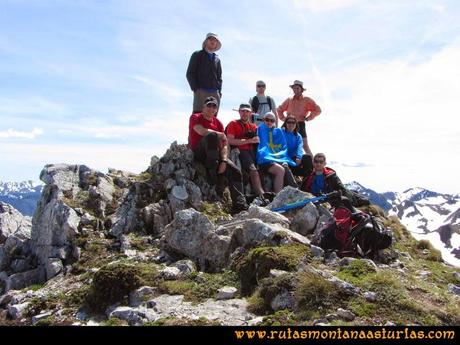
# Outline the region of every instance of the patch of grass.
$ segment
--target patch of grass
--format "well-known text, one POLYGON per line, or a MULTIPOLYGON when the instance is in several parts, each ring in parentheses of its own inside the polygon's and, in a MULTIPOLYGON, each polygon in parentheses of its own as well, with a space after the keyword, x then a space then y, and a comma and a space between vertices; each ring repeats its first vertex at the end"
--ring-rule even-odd
POLYGON ((153 175, 150 172, 146 171, 144 172, 143 172, 138 175, 134 176, 134 180, 138 182, 147 182, 153 179, 153 175))
POLYGON ((434 248, 432 244, 427 240, 419 240, 415 246, 417 250, 418 248, 418 256, 427 260, 431 261, 442 262, 442 256, 440 251, 434 248))
POLYGON ((306 317, 313 317, 318 316, 318 311, 322 310, 324 314, 325 311, 335 309, 340 300, 344 300, 345 295, 342 291, 338 290, 335 285, 316 273, 310 272, 303 272, 298 276, 299 281, 295 289, 294 294, 296 302, 296 307, 297 311, 302 313, 306 317))
POLYGON ((372 303, 367 302, 364 298, 360 297, 355 297, 350 300, 348 304, 347 309, 351 310, 356 316, 361 317, 371 317, 375 316, 378 309, 376 305, 372 303))
POLYGON ((229 271, 224 271, 226 272, 211 274, 205 273, 200 275, 196 275, 187 279, 182 279, 171 281, 156 280, 156 285, 161 293, 164 293, 174 295, 184 295, 184 299, 196 303, 202 302, 209 298, 213 298, 216 296, 218 289, 224 286, 233 286, 239 289, 239 281, 238 276, 236 273, 229 271))
POLYGON ((47 317, 38 321, 34 326, 52 326, 56 324, 57 322, 56 316, 55 315, 51 315, 47 317))
POLYGON ((257 326, 278 326, 297 325, 298 323, 297 316, 294 312, 287 310, 280 310, 271 315, 264 317, 262 322, 257 326))
POLYGON ((280 276, 272 278, 266 278, 260 281, 260 285, 255 292, 253 296, 249 301, 249 309, 254 312, 257 312, 257 314, 262 315, 270 313, 273 313, 273 309, 271 307, 271 303, 274 298, 279 294, 285 291, 292 291, 294 287, 294 283, 291 275, 285 274, 280 276))
POLYGON ((90 290, 86 297, 87 304, 90 309, 96 312, 102 312, 109 306, 126 298, 131 291, 143 285, 143 281, 141 277, 141 273, 139 268, 133 265, 119 263, 105 266, 95 273, 90 290))
POLYGON ((102 323, 102 326, 116 327, 123 326, 128 326, 129 324, 126 320, 122 320, 117 318, 111 318, 106 321, 102 323))
POLYGON ((200 211, 205 215, 206 215, 209 220, 214 223, 225 220, 231 220, 232 218, 230 214, 225 211, 220 203, 216 203, 204 202, 200 211))
POLYGON ((289 271, 295 271, 301 261, 310 262, 312 259, 311 249, 307 246, 302 244, 295 243, 276 247, 262 247, 254 248, 242 257, 235 260, 233 264, 236 272, 239 274, 241 282, 241 291, 243 295, 247 295, 251 293, 259 280, 268 277, 271 269, 277 269, 289 271))
POLYGON ((29 291, 27 290, 37 291, 44 287, 44 284, 34 284, 32 285, 31 285, 23 289, 23 291, 29 291))
POLYGON ((390 270, 385 270, 369 276, 363 280, 363 287, 377 293, 377 299, 375 303, 376 308, 375 313, 386 320, 390 320, 399 324, 408 324, 437 325, 441 323, 439 321, 430 310, 426 310, 418 301, 410 297, 405 287, 406 282, 402 280, 400 276, 390 270))
POLYGON ((362 280, 362 279, 366 277, 370 274, 376 273, 375 267, 367 261, 358 259, 353 261, 348 265, 340 268, 340 270, 337 275, 339 278, 355 285, 359 284, 362 280))

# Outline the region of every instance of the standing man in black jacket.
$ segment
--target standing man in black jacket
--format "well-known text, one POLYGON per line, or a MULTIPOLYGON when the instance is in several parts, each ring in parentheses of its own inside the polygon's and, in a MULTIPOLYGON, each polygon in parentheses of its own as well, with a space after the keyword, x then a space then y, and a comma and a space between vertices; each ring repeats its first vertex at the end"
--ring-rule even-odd
POLYGON ((221 43, 215 33, 208 33, 202 45, 202 50, 194 52, 190 59, 186 75, 189 85, 194 93, 193 108, 192 114, 201 112, 204 101, 206 98, 211 96, 216 98, 219 104, 220 103, 222 84, 222 71, 220 59, 215 52, 221 48, 221 43))

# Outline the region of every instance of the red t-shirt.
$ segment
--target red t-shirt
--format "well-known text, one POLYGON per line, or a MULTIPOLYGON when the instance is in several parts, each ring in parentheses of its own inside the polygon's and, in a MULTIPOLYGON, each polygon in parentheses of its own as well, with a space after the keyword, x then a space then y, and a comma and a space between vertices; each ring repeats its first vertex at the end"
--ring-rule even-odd
POLYGON ((209 121, 203 117, 202 113, 198 113, 191 115, 189 122, 189 147, 192 149, 196 149, 198 146, 203 136, 200 135, 192 128, 197 125, 202 125, 204 128, 213 130, 219 132, 224 133, 224 128, 221 122, 214 115, 210 121, 209 121))
MULTIPOLYGON (((227 126, 226 131, 226 135, 231 134, 233 135, 235 139, 242 139, 247 138, 246 133, 251 131, 257 133, 257 125, 252 123, 244 123, 239 120, 235 120, 230 122, 227 126)), ((245 144, 243 145, 234 145, 237 147, 241 150, 253 150, 254 148, 254 144, 245 144)))

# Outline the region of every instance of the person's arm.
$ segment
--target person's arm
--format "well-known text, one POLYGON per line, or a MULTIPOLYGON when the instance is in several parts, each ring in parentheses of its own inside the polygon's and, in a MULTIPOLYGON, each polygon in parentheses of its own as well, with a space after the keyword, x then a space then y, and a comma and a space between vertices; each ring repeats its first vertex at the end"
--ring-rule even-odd
POLYGON ((219 85, 219 94, 222 99, 222 83, 223 85, 222 76, 222 70, 220 58, 217 65, 217 77, 219 85))
POLYGON ((218 169, 218 174, 223 174, 225 171, 227 166, 228 160, 228 153, 229 151, 228 146, 228 142, 226 141, 221 141, 220 157, 218 169))
POLYGON ((191 57, 189 63, 186 74, 186 77, 190 86, 191 90, 195 92, 198 87, 197 78, 197 71, 198 65, 199 53, 198 52, 194 52, 191 57))
MULTIPOLYGON (((277 114, 277 110, 276 105, 272 97, 270 97, 271 107, 272 111, 277 114)), ((276 127, 279 127, 279 121, 278 116, 275 117, 276 123, 275 121, 276 127)))
POLYGON ((314 101, 310 99, 310 103, 308 105, 308 109, 310 113, 309 116, 306 117, 306 121, 310 121, 314 119, 316 117, 321 114, 321 109, 314 101))
POLYGON ((193 130, 201 136, 204 137, 209 134, 213 132, 215 132, 217 133, 220 140, 226 142, 227 140, 225 134, 221 132, 206 128, 200 124, 196 124, 193 128, 193 130))
POLYGON ((277 112, 278 118, 282 121, 284 121, 286 117, 284 114, 285 110, 286 112, 288 107, 289 101, 289 99, 287 99, 277 108, 277 112))
POLYGON ((341 181, 337 174, 335 175, 334 184, 335 182, 334 190, 339 190, 343 193, 341 194, 346 197, 351 201, 353 200, 352 197, 351 193, 347 190, 341 181))
POLYGON ((299 165, 300 164, 303 154, 303 141, 301 136, 298 132, 296 138, 296 140, 297 149, 296 150, 296 161, 299 165))

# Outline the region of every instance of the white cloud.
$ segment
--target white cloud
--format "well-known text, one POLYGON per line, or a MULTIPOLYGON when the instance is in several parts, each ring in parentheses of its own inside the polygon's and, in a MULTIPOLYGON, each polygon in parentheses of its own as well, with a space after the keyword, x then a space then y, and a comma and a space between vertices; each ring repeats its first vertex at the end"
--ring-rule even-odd
POLYGON ((34 139, 38 136, 42 135, 43 134, 43 130, 39 128, 33 128, 33 130, 29 132, 23 131, 18 131, 13 129, 9 129, 5 131, 0 131, 0 139, 3 138, 17 138, 30 139, 34 139))

